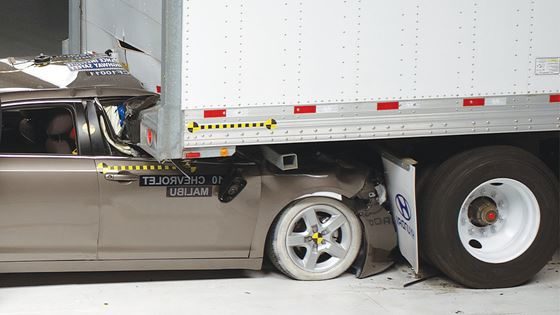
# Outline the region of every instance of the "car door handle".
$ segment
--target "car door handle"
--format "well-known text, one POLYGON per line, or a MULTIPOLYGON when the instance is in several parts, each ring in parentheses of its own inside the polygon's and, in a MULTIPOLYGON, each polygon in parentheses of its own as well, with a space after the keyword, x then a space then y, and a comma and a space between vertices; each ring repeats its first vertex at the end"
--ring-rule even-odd
POLYGON ((132 174, 105 174, 105 179, 110 181, 127 182, 136 181, 140 178, 136 175, 132 174))

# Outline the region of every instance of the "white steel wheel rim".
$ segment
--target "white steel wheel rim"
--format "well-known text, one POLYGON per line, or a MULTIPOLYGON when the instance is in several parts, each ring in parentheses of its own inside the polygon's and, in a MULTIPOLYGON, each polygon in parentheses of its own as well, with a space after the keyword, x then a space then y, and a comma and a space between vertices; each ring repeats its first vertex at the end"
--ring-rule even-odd
POLYGON ((481 261, 495 264, 509 262, 523 254, 531 245, 536 237, 540 224, 540 209, 536 198, 532 191, 524 184, 516 180, 505 178, 497 178, 485 182, 473 190, 463 202, 458 218, 458 233, 462 244, 469 254, 481 261), (472 218, 469 214, 469 208, 476 199, 482 197, 489 198, 495 203, 497 214, 495 222, 486 226, 480 226, 472 222, 472 218))
POLYGON ((313 205, 303 209, 293 219, 289 225, 285 244, 286 244, 288 255, 294 264, 304 271, 315 273, 325 272, 334 268, 343 262, 347 256, 352 242, 352 231, 350 223, 344 214, 333 206, 320 204, 322 205, 313 205), (318 242, 317 236, 320 236, 322 242, 318 242))

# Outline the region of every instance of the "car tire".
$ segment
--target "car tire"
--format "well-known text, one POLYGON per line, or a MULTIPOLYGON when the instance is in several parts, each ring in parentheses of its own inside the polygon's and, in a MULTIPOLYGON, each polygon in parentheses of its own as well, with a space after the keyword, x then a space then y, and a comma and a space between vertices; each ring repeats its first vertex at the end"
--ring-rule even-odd
POLYGON ((302 280, 325 280, 335 278, 349 269, 358 254, 362 239, 362 228, 359 220, 353 211, 341 202, 334 199, 323 197, 312 197, 295 201, 286 208, 277 219, 270 233, 268 250, 270 259, 277 269, 293 279, 302 280))
POLYGON ((438 167, 431 176, 430 183, 419 198, 421 244, 423 253, 431 263, 457 282, 472 288, 499 288, 520 285, 531 279, 551 258, 558 245, 558 214, 559 210, 558 181, 546 165, 533 155, 516 147, 502 146, 489 146, 466 151, 450 158, 438 167))

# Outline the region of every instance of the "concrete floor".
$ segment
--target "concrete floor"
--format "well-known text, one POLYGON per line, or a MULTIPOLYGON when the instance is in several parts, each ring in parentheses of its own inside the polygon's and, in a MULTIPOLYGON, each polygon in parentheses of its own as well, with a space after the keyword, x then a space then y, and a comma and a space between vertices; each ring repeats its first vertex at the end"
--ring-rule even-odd
POLYGON ((335 280, 320 282, 301 282, 288 279, 274 271, 185 271, 163 272, 129 272, 46 274, 18 274, 0 275, 0 314, 205 314, 400 314, 560 314, 560 255, 556 256, 530 283, 517 288, 489 290, 472 290, 461 287, 441 277, 437 277, 403 288, 403 284, 410 282, 413 278, 408 267, 399 265, 380 275, 360 280, 349 273, 335 280))

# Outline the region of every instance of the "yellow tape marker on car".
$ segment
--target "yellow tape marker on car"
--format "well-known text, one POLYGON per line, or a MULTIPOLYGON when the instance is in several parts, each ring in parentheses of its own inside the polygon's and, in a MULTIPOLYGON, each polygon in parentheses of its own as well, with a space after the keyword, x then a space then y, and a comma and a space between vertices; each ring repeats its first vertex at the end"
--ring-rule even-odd
POLYGON ((97 171, 101 173, 105 174, 109 172, 122 171, 144 171, 142 172, 151 171, 165 171, 176 170, 178 169, 174 166, 165 165, 157 164, 131 165, 108 165, 104 163, 99 163, 97 166, 97 171))
POLYGON ((233 129, 252 128, 261 128, 274 129, 277 127, 277 123, 275 119, 270 119, 264 122, 242 123, 230 123, 208 124, 199 124, 195 122, 188 122, 187 127, 188 131, 192 133, 199 131, 206 130, 233 129))

